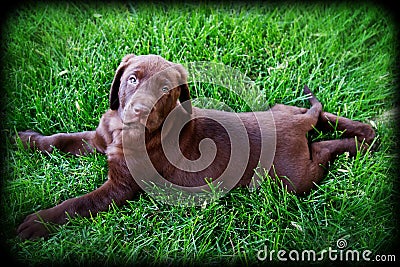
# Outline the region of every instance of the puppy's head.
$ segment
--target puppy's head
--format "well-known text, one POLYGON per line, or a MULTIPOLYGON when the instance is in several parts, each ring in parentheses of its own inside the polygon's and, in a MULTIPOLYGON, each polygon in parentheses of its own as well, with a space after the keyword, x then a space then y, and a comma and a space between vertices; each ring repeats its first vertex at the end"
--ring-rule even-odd
POLYGON ((190 96, 187 81, 187 73, 183 66, 168 61, 159 56, 153 55, 136 56, 131 54, 124 57, 116 72, 111 88, 110 95, 110 109, 117 110, 125 125, 135 126, 140 125, 144 126, 151 132, 160 127, 167 116, 177 105, 181 105, 187 113, 191 113, 192 109, 190 101, 190 96))

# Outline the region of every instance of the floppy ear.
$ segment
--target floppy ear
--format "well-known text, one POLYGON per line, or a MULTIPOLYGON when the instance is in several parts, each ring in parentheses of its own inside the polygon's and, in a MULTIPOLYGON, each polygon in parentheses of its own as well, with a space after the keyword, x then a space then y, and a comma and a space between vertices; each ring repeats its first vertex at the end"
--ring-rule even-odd
POLYGON ((117 110, 119 107, 119 99, 118 95, 120 86, 120 81, 121 77, 125 70, 128 64, 128 61, 136 55, 131 54, 127 54, 122 60, 119 66, 116 71, 113 81, 111 86, 109 99, 110 107, 111 110, 117 110))
POLYGON ((190 114, 192 113, 192 107, 190 99, 190 94, 187 82, 187 74, 188 76, 186 69, 180 64, 175 64, 175 68, 179 71, 181 75, 179 83, 180 83, 179 88, 180 86, 180 93, 179 100, 184 109, 190 114))
POLYGON ((180 93, 179 100, 184 109, 190 114, 192 113, 192 107, 190 99, 190 95, 188 85, 187 83, 180 85, 181 92, 180 93))

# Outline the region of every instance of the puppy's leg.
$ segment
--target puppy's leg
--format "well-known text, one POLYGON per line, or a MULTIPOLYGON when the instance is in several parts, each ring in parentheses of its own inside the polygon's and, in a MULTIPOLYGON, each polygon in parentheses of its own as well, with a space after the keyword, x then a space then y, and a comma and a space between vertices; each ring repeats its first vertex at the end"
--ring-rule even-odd
POLYGON ((74 155, 78 155, 92 153, 95 149, 99 152, 104 153, 105 148, 102 144, 101 140, 97 136, 95 131, 89 131, 77 133, 61 133, 48 136, 44 136, 41 134, 33 131, 27 130, 29 131, 18 132, 19 137, 21 140, 25 148, 36 149, 42 152, 46 152, 51 153, 54 147, 64 152, 73 154, 74 155))
MULTIPOLYGON (((343 137, 356 137, 360 143, 364 141, 367 145, 371 144, 375 137, 375 132, 371 126, 367 124, 341 117, 335 115, 327 112, 321 111, 319 115, 318 121, 314 127, 321 131, 332 131, 334 130, 343 131, 343 137)), ((304 87, 304 92, 312 96, 308 99, 313 106, 309 109, 312 110, 315 105, 319 103, 307 86, 304 87)))
POLYGON ((326 170, 328 167, 328 163, 333 161, 337 156, 346 152, 349 152, 352 157, 357 153, 357 149, 363 149, 360 143, 355 140, 355 138, 346 138, 344 139, 333 140, 325 141, 315 142, 311 144, 311 158, 308 165, 308 173, 304 177, 302 181, 297 185, 296 192, 298 194, 308 193, 314 185, 314 183, 319 183, 322 179, 326 170))
POLYGON ((343 131, 343 137, 355 137, 361 142, 363 141, 368 144, 371 144, 375 137, 375 132, 371 126, 367 124, 341 117, 335 115, 327 112, 322 112, 317 123, 316 128, 321 131, 332 131, 334 130, 343 131))
POLYGON ((135 194, 140 191, 139 187, 131 176, 125 162, 109 161, 109 167, 108 180, 100 187, 94 191, 80 197, 69 199, 50 209, 42 210, 27 216, 22 224, 17 229, 18 236, 23 239, 35 239, 48 236, 51 230, 47 227, 47 223, 54 224, 64 224, 69 217, 74 217, 78 215, 84 217, 94 216, 100 211, 106 211, 113 202, 118 206, 125 204, 126 200, 132 199, 135 194))

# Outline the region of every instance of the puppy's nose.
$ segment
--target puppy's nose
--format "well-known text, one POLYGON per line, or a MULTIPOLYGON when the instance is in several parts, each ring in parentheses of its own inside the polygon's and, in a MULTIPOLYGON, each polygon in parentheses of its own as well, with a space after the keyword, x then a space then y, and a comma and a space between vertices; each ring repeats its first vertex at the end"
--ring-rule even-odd
POLYGON ((149 114, 150 113, 150 109, 147 107, 141 104, 135 104, 133 107, 133 111, 135 115, 140 116, 145 116, 149 114))

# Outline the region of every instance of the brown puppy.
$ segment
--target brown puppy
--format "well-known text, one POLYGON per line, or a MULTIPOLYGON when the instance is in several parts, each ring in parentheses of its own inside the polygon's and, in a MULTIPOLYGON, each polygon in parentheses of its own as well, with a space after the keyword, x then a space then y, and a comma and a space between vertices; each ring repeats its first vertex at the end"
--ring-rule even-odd
POLYGON ((80 197, 69 199, 50 209, 42 210, 28 216, 18 229, 18 235, 24 239, 32 239, 47 236, 49 231, 43 222, 64 224, 69 216, 89 216, 108 209, 112 202, 120 206, 143 189, 137 183, 137 176, 150 174, 142 171, 151 168, 167 181, 180 186, 193 187, 205 185, 205 178, 217 179, 224 176, 224 181, 231 179, 233 186, 249 185, 251 181, 258 163, 262 161, 267 169, 273 164, 269 172, 270 176, 281 178, 288 190, 300 194, 309 192, 313 185, 321 180, 328 163, 338 155, 347 151, 353 156, 357 150, 357 143, 371 144, 375 136, 374 130, 368 125, 322 111, 322 106, 306 86, 304 92, 311 95, 310 101, 312 105, 310 109, 281 105, 277 105, 265 112, 245 113, 234 113, 212 110, 199 109, 191 106, 186 71, 181 65, 167 61, 161 57, 153 55, 139 56, 127 55, 123 59, 115 74, 110 93, 110 109, 102 117, 96 130, 71 134, 61 133, 47 136, 31 131, 19 132, 19 136, 25 147, 38 149, 43 152, 51 153, 54 147, 62 151, 76 155, 95 151, 107 154, 108 160, 108 180, 100 187, 92 192, 80 197), (332 125, 338 130, 344 131, 343 139, 309 143, 305 135, 315 127, 324 130, 333 130, 332 125), (239 138, 234 143, 231 138, 239 138), (208 149, 214 152, 207 154, 208 149), (175 151, 168 155, 169 150, 175 151), (214 142, 204 142, 210 139, 214 142))

